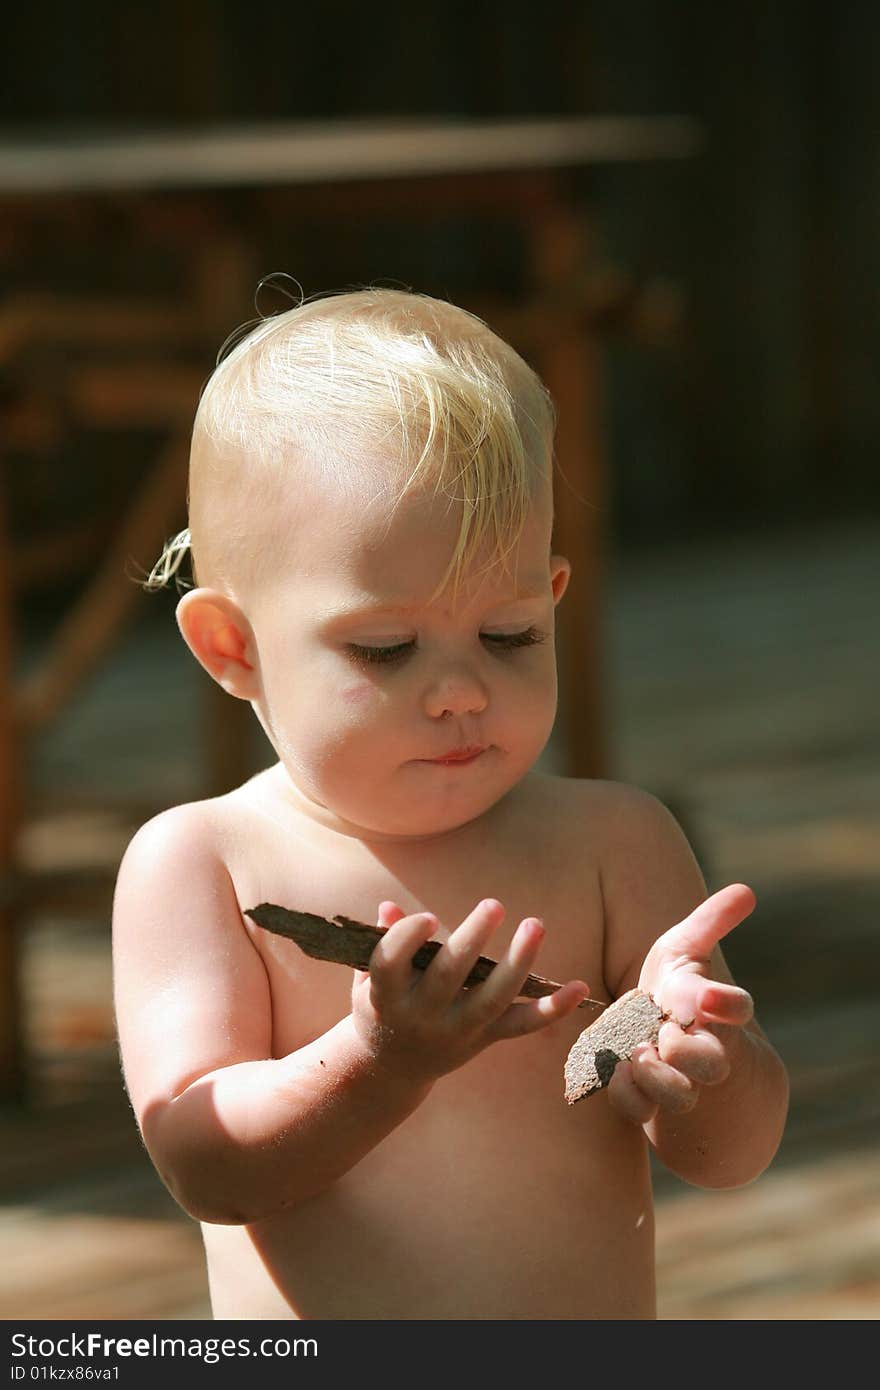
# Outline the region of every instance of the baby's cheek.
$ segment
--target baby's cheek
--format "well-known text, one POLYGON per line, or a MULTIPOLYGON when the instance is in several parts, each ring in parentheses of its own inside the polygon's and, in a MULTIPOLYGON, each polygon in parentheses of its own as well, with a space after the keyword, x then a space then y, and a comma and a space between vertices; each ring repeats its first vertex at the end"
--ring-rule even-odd
POLYGON ((342 700, 348 708, 360 709, 374 702, 376 693, 374 688, 369 682, 363 681, 342 688, 341 696, 342 700))
POLYGON ((345 741, 349 736, 357 737, 369 729, 376 732, 382 719, 383 705, 382 693, 368 681, 358 681, 342 687, 339 693, 339 701, 336 707, 336 721, 338 725, 338 733, 345 741))

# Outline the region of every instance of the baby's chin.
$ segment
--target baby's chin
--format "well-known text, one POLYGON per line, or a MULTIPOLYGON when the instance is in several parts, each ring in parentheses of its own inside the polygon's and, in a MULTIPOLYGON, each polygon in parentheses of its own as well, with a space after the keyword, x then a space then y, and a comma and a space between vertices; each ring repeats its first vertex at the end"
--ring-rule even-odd
POLYGON ((276 770, 284 780, 287 800, 308 819, 349 838, 415 843, 445 837, 479 820, 507 796, 535 764, 541 748, 523 745, 514 750, 491 745, 477 757, 458 762, 412 759, 392 769, 387 777, 341 776, 338 770, 299 767, 293 774, 283 759, 276 770))
MULTIPOLYGON (((438 840, 474 825, 501 803, 522 779, 522 775, 513 779, 492 779, 480 788, 445 790, 434 798, 427 792, 404 808, 382 807, 374 804, 360 815, 363 839, 381 838, 402 842, 423 843, 427 840, 438 840)), ((437 771, 438 778, 444 775, 442 771, 437 771)))

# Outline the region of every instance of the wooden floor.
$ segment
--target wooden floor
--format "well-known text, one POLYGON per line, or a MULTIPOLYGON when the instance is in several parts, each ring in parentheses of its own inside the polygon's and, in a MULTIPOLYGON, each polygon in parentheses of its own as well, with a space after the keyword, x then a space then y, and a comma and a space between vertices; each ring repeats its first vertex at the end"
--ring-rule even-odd
MULTIPOLYGON (((673 808, 691 837, 711 889, 733 880, 747 880, 758 894, 758 911, 729 940, 727 955, 737 976, 757 997, 759 1016, 790 1067, 792 1114, 778 1159, 756 1184, 727 1194, 697 1191, 656 1169, 659 1307, 664 1319, 874 1319, 880 1312, 880 784, 879 529, 865 524, 613 560, 608 593, 607 688, 612 737, 612 776, 650 788, 673 808)), ((199 1230, 169 1199, 142 1152, 119 1079, 111 1010, 107 900, 73 920, 44 913, 31 924, 24 946, 32 1097, 27 1109, 0 1113, 0 1317, 181 1319, 209 1315, 199 1230)), ((34 864, 65 847, 73 863, 120 854, 131 828, 118 811, 119 783, 136 787, 145 807, 198 795, 197 672, 171 627, 149 621, 35 752, 33 784, 56 808, 34 817, 25 848, 34 864)))

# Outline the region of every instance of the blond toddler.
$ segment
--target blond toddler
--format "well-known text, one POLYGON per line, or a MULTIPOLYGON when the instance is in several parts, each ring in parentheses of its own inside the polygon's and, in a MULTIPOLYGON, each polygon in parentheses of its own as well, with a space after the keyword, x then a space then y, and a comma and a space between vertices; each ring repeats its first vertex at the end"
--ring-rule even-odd
POLYGON ((703 1187, 737 1187, 764 1171, 780 1141, 788 1099, 785 1072, 724 962, 717 942, 753 910, 752 891, 735 884, 709 897, 694 856, 673 817, 654 797, 626 784, 552 776, 537 767, 557 714, 554 615, 570 576, 569 560, 552 552, 554 408, 534 371, 481 321, 450 304, 403 291, 375 289, 316 298, 258 324, 221 362, 201 396, 192 436, 188 530, 169 543, 149 582, 166 583, 190 549, 195 583, 176 608, 180 632, 195 657, 230 696, 250 703, 276 755, 272 765, 225 795, 167 809, 136 832, 118 872, 113 925, 116 1012, 126 1084, 150 1158, 176 1201, 202 1225, 214 1317, 228 1319, 645 1319, 656 1316, 649 1148, 678 1176, 703 1187), (591 1014, 576 1007, 587 994, 609 1003, 636 985, 651 993, 672 1020, 616 1069, 605 1091, 572 1107, 562 1100, 563 1062, 591 1014), (265 902, 387 927, 366 973, 313 959, 245 914, 265 902), (531 970, 566 984, 538 1001, 518 997, 531 970), (478 954, 500 962, 483 985, 461 988, 478 954), (412 968, 412 953, 429 937, 444 944, 427 971, 412 968))

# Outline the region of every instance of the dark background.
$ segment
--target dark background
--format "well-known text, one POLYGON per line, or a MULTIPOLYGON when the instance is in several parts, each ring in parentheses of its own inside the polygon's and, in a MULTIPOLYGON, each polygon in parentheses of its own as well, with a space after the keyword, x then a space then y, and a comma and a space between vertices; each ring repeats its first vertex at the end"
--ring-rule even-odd
MULTIPOLYGON (((379 10, 352 4, 191 3, 13 6, 5 17, 0 67, 0 134, 50 125, 117 129, 192 127, 211 123, 422 115, 473 117, 582 114, 692 115, 705 127, 706 147, 695 161, 612 168, 582 175, 601 250, 626 272, 670 280, 685 296, 689 332, 673 358, 609 341, 614 530, 620 537, 649 540, 671 530, 767 526, 862 512, 880 500, 876 445, 880 429, 880 395, 876 388, 880 188, 877 170, 879 10, 870 3, 631 3, 388 4, 379 10)), ((516 275, 516 249, 454 220, 433 232, 429 245, 395 244, 392 228, 357 247, 358 278, 395 277, 420 287, 438 276, 448 290, 516 275)), ((15 265, 15 283, 131 285, 133 267, 106 224, 100 234, 35 248, 15 265)), ((288 269, 312 292, 339 287, 339 247, 265 227, 267 269, 288 269)), ((140 255, 135 278, 162 289, 170 271, 154 251, 140 255)), ((340 228, 341 244, 351 262, 351 228, 340 228)))

